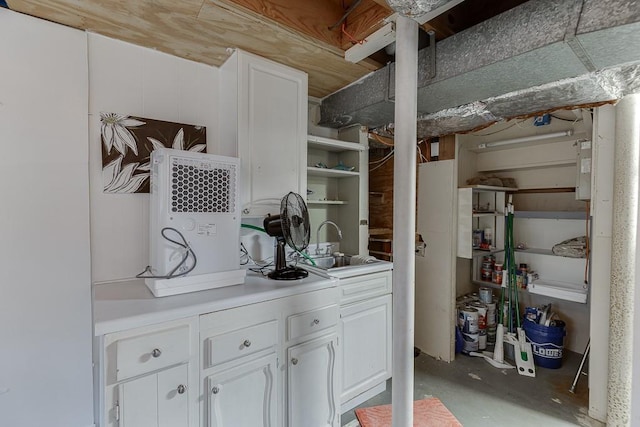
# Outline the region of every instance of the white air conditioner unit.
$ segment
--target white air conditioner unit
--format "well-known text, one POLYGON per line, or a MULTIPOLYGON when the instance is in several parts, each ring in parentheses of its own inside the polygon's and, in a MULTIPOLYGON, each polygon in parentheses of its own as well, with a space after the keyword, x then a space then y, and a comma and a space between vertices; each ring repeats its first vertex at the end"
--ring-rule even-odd
POLYGON ((150 256, 151 278, 145 278, 145 283, 156 297, 178 294, 244 283, 246 271, 240 268, 240 215, 239 178, 240 168, 239 159, 208 154, 170 149, 156 149, 151 156, 150 235, 150 256))

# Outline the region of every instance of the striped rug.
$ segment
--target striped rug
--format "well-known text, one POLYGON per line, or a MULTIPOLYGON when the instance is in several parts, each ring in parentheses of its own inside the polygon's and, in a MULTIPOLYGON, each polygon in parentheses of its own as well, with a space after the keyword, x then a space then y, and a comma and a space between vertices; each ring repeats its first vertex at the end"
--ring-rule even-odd
MULTIPOLYGON (((462 425, 455 417, 442 403, 438 398, 431 397, 423 400, 414 401, 414 427, 462 427, 462 425)), ((382 405, 373 407, 356 409, 355 414, 362 427, 391 427, 392 423, 391 405, 382 405)))

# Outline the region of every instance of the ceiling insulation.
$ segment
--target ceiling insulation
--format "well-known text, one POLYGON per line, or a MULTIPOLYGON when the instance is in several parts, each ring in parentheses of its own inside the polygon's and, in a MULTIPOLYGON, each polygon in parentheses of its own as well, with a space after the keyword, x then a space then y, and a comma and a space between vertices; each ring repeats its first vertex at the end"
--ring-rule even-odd
MULTIPOLYGON (((419 51, 418 102, 418 137, 433 136, 466 130, 504 118, 565 106, 612 100, 640 90, 637 81, 640 53, 640 14, 636 0, 610 0, 605 8, 596 0, 574 0, 566 1, 538 0, 525 3, 436 44, 436 76, 431 80, 431 54, 428 48, 419 51)), ((393 122, 394 82, 394 64, 389 65, 322 100, 320 125, 338 127, 358 123, 372 127, 383 126, 393 122)))

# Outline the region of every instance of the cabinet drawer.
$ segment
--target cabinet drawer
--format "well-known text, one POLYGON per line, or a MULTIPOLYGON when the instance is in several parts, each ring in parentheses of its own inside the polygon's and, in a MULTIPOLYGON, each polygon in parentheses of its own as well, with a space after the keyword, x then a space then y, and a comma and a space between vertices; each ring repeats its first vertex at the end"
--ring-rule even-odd
POLYGON ((116 341, 116 377, 118 381, 177 364, 189 361, 189 326, 184 326, 125 339, 116 341))
POLYGON ((294 339, 323 330, 336 325, 338 320, 338 305, 331 305, 325 307, 299 314, 293 315, 288 317, 288 324, 287 339, 290 340, 294 339))
POLYGON ((340 292, 340 300, 341 304, 345 304, 386 294, 391 293, 392 289, 391 278, 391 272, 386 272, 388 273, 367 275, 340 280, 339 286, 340 292))
POLYGON ((206 339, 209 358, 207 368, 230 360, 249 355, 276 345, 278 340, 277 337, 277 321, 273 320, 265 323, 222 334, 208 338, 206 339))

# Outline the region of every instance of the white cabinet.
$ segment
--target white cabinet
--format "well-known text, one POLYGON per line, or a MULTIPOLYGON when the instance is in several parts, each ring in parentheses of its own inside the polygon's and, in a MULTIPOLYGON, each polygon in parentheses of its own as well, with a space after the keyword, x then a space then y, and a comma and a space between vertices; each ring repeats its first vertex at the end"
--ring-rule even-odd
POLYGON ((416 255, 415 260, 416 279, 415 288, 415 346, 430 356, 449 362, 454 359, 455 293, 455 284, 457 279, 456 258, 456 240, 455 232, 457 183, 456 178, 456 160, 440 160, 422 163, 418 167, 418 198, 417 231, 425 243, 424 256, 416 255))
POLYGON ((189 411, 187 390, 190 386, 188 379, 188 365, 181 365, 168 369, 133 380, 124 382, 118 385, 119 427, 187 427, 193 424, 189 424, 189 411))
POLYGON ((348 305, 341 309, 341 335, 343 339, 343 368, 341 401, 345 402, 370 389, 389 378, 391 371, 391 315, 392 299, 390 294, 369 300, 348 305))
POLYGON ((279 213, 280 199, 291 190, 306 197, 306 174, 303 168, 306 163, 306 150, 308 81, 305 73, 237 49, 220 68, 220 92, 221 96, 219 145, 222 154, 241 157, 241 196, 243 216, 261 217, 269 213, 279 213))
POLYGON ((325 426, 336 427, 340 425, 340 420, 338 408, 339 402, 339 396, 336 378, 336 366, 338 349, 337 342, 337 334, 334 333, 288 348, 287 355, 288 364, 287 368, 288 378, 287 387, 288 427, 303 427, 308 426, 321 427, 325 426))
POLYGON ((268 355, 213 374, 206 378, 206 392, 208 396, 207 410, 208 415, 207 427, 231 427, 240 426, 263 427, 277 427, 277 408, 276 404, 277 392, 277 356, 275 351, 268 355))
POLYGON ((207 314, 200 316, 201 378, 201 407, 202 425, 209 427, 273 427, 339 426, 339 349, 337 335, 338 311, 338 293, 335 287, 207 314))
POLYGON ((392 365, 392 316, 391 271, 360 276, 340 280, 341 296, 339 334, 341 341, 341 388, 340 397, 342 414, 384 390, 386 386, 386 380, 391 377, 392 365))
MULTIPOLYGON (((328 138, 311 135, 307 136, 307 152, 306 167, 308 195, 307 200, 312 227, 312 243, 316 238, 315 229, 322 221, 329 220, 334 221, 343 230, 343 239, 339 242, 341 251, 350 254, 368 254, 368 149, 367 128, 356 126, 341 130, 337 139, 328 138)), ((337 235, 333 229, 323 227, 320 237, 321 242, 337 241, 337 235)))
POLYGON ((197 328, 194 317, 183 320, 105 335, 100 341, 100 360, 104 362, 98 366, 100 374, 97 384, 104 389, 98 407, 100 426, 141 427, 194 427, 198 425, 197 402, 198 391, 197 382, 197 328))
POLYGON ((278 300, 271 302, 264 302, 208 314, 200 316, 200 336, 202 360, 201 382, 203 386, 202 394, 203 408, 202 406, 203 425, 210 427, 232 427, 236 426, 275 427, 279 425, 279 417, 277 403, 280 393, 281 380, 277 370, 279 346, 280 313, 278 309, 279 304, 278 300))
POLYGON ((474 186, 458 189, 458 240, 457 251, 458 257, 467 258, 478 257, 493 251, 504 251, 504 227, 505 191, 516 191, 517 189, 479 185, 474 186))

